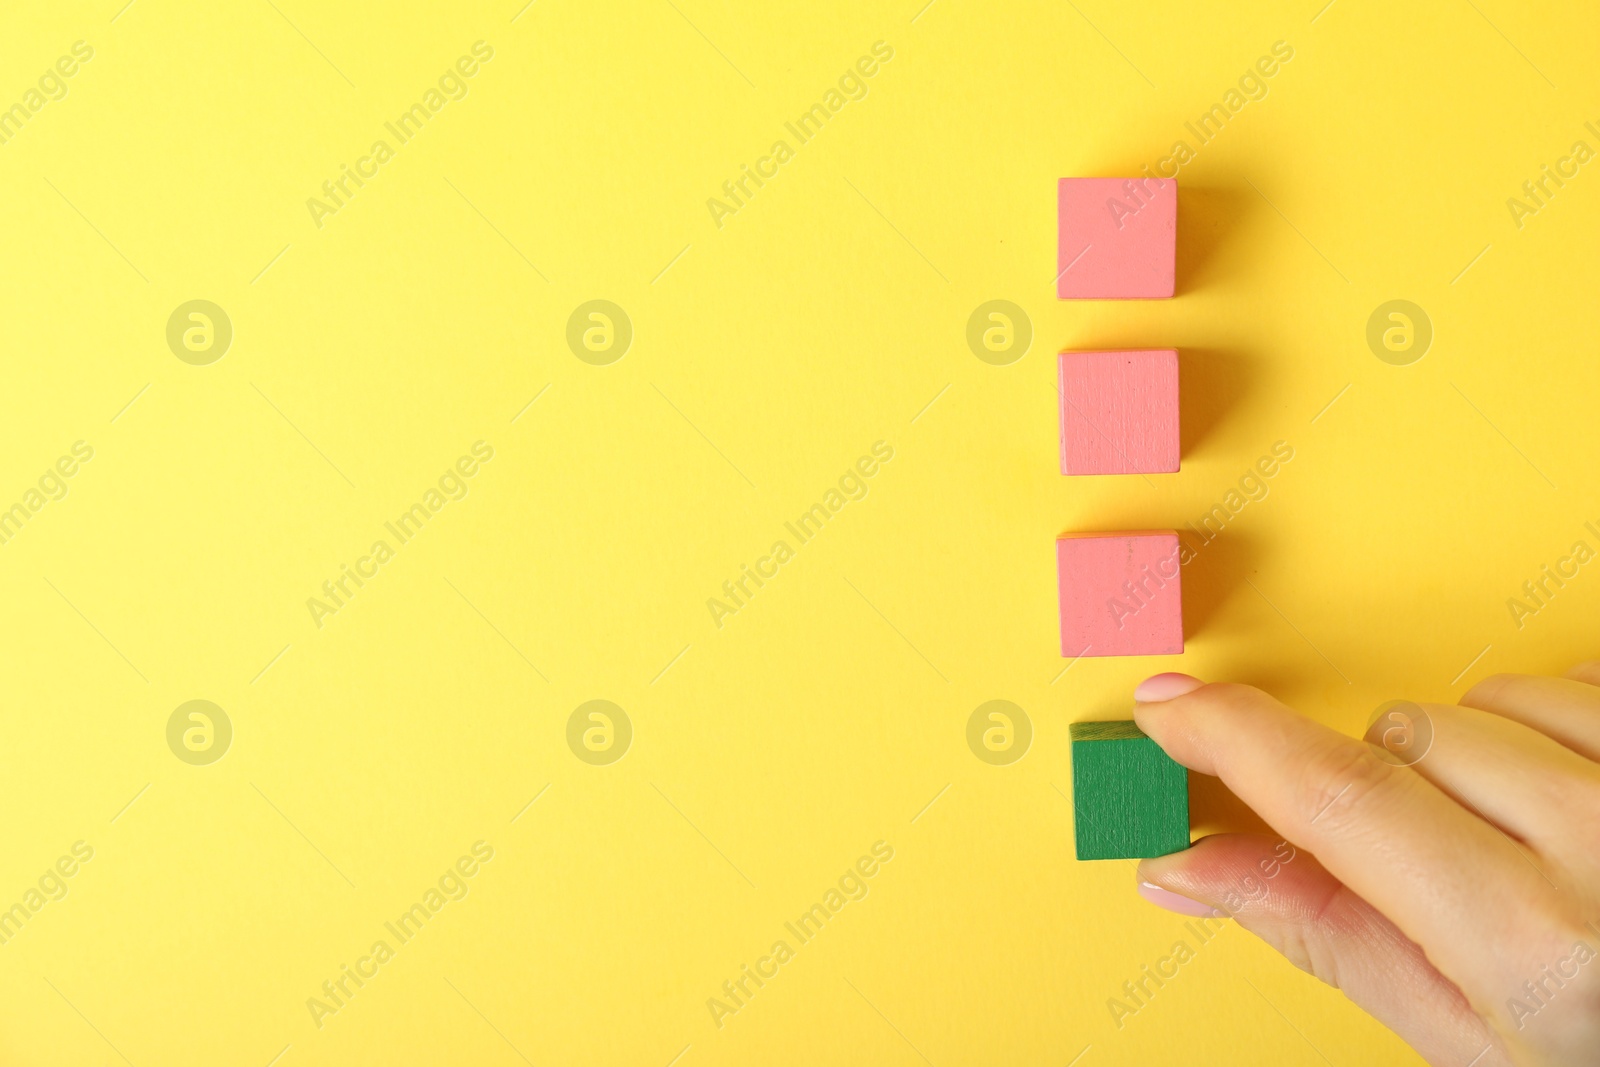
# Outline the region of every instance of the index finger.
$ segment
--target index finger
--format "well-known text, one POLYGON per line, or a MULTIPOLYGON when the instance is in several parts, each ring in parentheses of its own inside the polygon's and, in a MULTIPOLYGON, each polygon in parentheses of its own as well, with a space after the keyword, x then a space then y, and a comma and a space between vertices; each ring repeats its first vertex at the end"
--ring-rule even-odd
POLYGON ((1547 877, 1500 832, 1471 814, 1420 775, 1382 759, 1372 747, 1303 717, 1251 686, 1189 682, 1198 687, 1163 701, 1137 704, 1134 714, 1138 725, 1176 761, 1198 772, 1216 775, 1283 837, 1312 852, 1337 878, 1392 919, 1407 936, 1422 944, 1441 971, 1469 990, 1498 990, 1555 944, 1571 944, 1560 921, 1557 894, 1547 877), (1502 931, 1511 927, 1498 952, 1463 931, 1502 931), (1528 954, 1526 959, 1506 958, 1506 944, 1528 954))

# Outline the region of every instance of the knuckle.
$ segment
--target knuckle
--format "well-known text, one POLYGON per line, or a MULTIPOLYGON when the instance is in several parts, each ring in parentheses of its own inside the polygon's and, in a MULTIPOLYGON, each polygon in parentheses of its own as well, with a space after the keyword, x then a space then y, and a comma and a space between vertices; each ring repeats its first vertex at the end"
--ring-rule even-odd
POLYGON ((1600 686, 1600 660, 1588 660, 1575 666, 1567 672, 1566 677, 1586 684, 1600 686))
POLYGON ((1332 883, 1317 893, 1298 898, 1291 912, 1284 916, 1288 920, 1252 929, 1268 941, 1296 967, 1335 988, 1341 988, 1341 966, 1358 959, 1377 937, 1381 937, 1381 922, 1369 906, 1342 884, 1332 883))
POLYGON ((1238 721, 1243 719, 1258 708, 1264 699, 1270 699, 1261 691, 1253 687, 1237 683, 1208 683, 1197 690, 1190 697, 1196 709, 1210 717, 1238 721))
POLYGON ((1462 697, 1460 701, 1461 706, 1476 708, 1480 710, 1487 710, 1506 689, 1521 682, 1526 676, 1512 673, 1498 673, 1484 678, 1471 687, 1462 697))
POLYGON ((1297 808, 1305 825, 1314 825, 1320 833, 1337 834, 1357 827, 1367 820, 1371 812, 1385 803, 1404 783, 1397 768, 1386 762, 1370 747, 1361 743, 1342 743, 1325 748, 1311 757, 1303 771, 1298 789, 1297 808))
POLYGON ((1314 952, 1314 935, 1308 926, 1292 926, 1283 930, 1275 947, 1289 962, 1302 971, 1318 978, 1335 988, 1340 988, 1336 972, 1321 973, 1325 968, 1319 969, 1318 953, 1314 952))
POLYGON ((1197 690, 1221 706, 1232 708, 1240 707, 1252 702, 1261 695, 1261 691, 1255 688, 1241 683, 1222 682, 1220 683, 1209 683, 1197 690))
POLYGON ((1260 691, 1244 685, 1224 682, 1206 684, 1167 703, 1161 719, 1171 724, 1168 728, 1180 732, 1201 735, 1225 734, 1245 727, 1252 707, 1263 697, 1260 691))
POLYGON ((1600 963, 1596 963, 1596 940, 1593 929, 1571 910, 1553 902, 1529 916, 1531 927, 1528 936, 1530 948, 1522 969, 1527 982, 1519 992, 1528 994, 1522 1005, 1527 1017, 1537 1016, 1537 1022, 1548 1032, 1571 1029, 1576 1025, 1586 1027, 1591 1034, 1600 1029, 1600 963))
POLYGON ((1563 896, 1553 894, 1541 900, 1533 902, 1526 910, 1527 940, 1545 954, 1558 953, 1569 950, 1579 943, 1594 944, 1594 931, 1585 923, 1575 902, 1563 896))

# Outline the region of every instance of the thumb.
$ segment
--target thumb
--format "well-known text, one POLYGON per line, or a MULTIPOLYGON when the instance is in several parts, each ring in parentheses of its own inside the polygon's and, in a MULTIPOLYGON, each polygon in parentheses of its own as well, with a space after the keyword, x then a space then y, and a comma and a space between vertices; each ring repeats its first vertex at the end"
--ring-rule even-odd
POLYGON ((1503 1045, 1473 1009, 1459 989, 1435 969, 1419 946, 1407 938, 1383 915, 1332 876, 1313 856, 1282 840, 1265 835, 1223 834, 1203 838, 1188 850, 1139 863, 1140 895, 1161 907, 1192 915, 1225 914, 1283 954, 1290 962, 1344 992, 1355 1003, 1410 1043, 1429 1063, 1491 1067, 1512 1063, 1503 1045))

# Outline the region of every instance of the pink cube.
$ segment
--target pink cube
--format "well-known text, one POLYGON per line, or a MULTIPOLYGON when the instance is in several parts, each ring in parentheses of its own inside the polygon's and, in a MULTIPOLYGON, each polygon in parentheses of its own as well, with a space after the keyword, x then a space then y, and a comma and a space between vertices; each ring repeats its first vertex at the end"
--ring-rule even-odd
POLYGON ((1178 654, 1184 650, 1182 613, 1180 544, 1175 531, 1138 531, 1065 535, 1057 540, 1062 655, 1068 657, 1178 654))
POLYGON ((1152 178, 1061 178, 1058 187, 1058 298, 1068 299, 1168 298, 1175 293, 1176 180, 1152 178))
POLYGON ((1064 352, 1059 355, 1059 380, 1061 435, 1061 472, 1066 475, 1082 475, 1177 472, 1180 464, 1178 361, 1175 349, 1089 352, 1064 352))

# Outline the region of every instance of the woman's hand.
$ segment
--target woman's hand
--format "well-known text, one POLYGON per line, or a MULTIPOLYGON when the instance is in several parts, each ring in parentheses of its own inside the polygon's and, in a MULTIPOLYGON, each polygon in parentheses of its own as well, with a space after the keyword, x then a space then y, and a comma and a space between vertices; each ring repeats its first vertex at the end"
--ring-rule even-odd
POLYGON ((1163 673, 1136 689, 1136 721, 1171 757, 1194 771, 1219 777, 1283 838, 1227 833, 1204 838, 1188 850, 1139 864, 1140 892, 1157 904, 1189 914, 1228 914, 1305 970, 1335 986, 1440 1067, 1600 1064, 1600 662, 1589 662, 1559 678, 1501 675, 1480 682, 1457 705, 1412 705, 1433 736, 1425 754, 1401 759, 1377 744, 1349 738, 1297 714, 1258 689, 1163 673))

